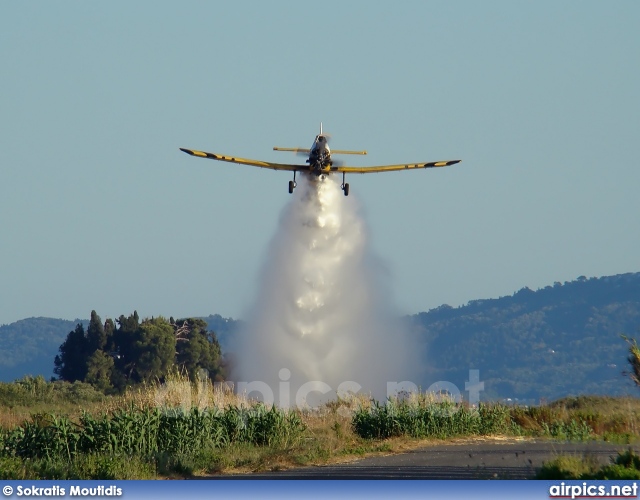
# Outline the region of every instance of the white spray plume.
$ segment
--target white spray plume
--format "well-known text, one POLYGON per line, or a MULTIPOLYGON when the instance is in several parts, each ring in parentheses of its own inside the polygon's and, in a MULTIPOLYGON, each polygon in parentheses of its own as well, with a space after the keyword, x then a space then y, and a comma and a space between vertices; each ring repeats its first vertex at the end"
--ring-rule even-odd
POLYGON ((274 403, 284 406, 295 405, 297 392, 305 383, 314 382, 316 388, 329 387, 333 390, 320 398, 318 391, 305 399, 310 405, 314 396, 318 402, 328 400, 346 382, 354 382, 361 386, 361 392, 383 401, 387 395, 387 382, 411 381, 416 372, 411 353, 417 352, 409 344, 409 338, 390 305, 385 267, 371 254, 367 229, 354 197, 345 197, 336 181, 330 177, 318 181, 302 176, 297 189, 281 215, 280 222, 264 263, 256 302, 250 314, 245 328, 239 333, 235 348, 236 365, 232 377, 242 389, 242 382, 260 381, 272 389, 274 403))

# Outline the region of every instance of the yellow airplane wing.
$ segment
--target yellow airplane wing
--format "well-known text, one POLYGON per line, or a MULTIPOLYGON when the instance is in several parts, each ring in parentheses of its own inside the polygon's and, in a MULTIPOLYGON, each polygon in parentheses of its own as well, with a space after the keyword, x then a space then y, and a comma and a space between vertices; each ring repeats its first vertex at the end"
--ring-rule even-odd
POLYGON ((204 158, 241 164, 276 170, 289 171, 302 171, 309 170, 309 165, 298 165, 274 163, 248 159, 220 155, 212 153, 182 148, 180 150, 190 155, 204 158))
POLYGON ((356 173, 360 174, 369 173, 378 173, 382 172, 406 170, 413 169, 442 167, 452 165, 460 162, 462 160, 450 160, 444 161, 422 163, 393 165, 366 167, 352 167, 346 166, 332 167, 331 172, 356 173))

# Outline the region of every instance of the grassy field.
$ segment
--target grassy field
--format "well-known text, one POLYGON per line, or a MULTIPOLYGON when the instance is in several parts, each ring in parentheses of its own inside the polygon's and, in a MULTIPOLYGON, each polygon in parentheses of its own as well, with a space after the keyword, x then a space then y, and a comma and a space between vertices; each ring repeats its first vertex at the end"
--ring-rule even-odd
POLYGON ((360 396, 330 402, 319 409, 287 410, 265 406, 203 381, 192 382, 177 373, 164 383, 132 390, 121 396, 106 397, 86 384, 51 383, 39 378, 26 378, 10 384, 0 383, 0 479, 141 479, 281 469, 301 465, 335 463, 377 453, 392 453, 460 436, 510 436, 581 440, 599 439, 621 443, 637 441, 640 400, 629 398, 584 397, 563 399, 542 407, 513 407, 496 404, 470 408, 466 405, 436 399, 433 395, 422 394, 381 404, 360 396))
POLYGON ((560 455, 553 460, 545 463, 537 475, 538 479, 554 480, 565 479, 583 480, 586 479, 596 479, 627 480, 640 479, 640 457, 631 449, 620 453, 610 464, 602 466, 596 458, 588 455, 581 457, 569 455, 560 455))
POLYGON ((32 377, 28 376, 11 383, 0 382, 0 428, 9 429, 21 424, 25 420, 35 413, 52 413, 78 416, 81 408, 86 408, 92 411, 98 409, 101 403, 107 399, 102 393, 94 389, 91 385, 78 382, 72 384, 60 382, 48 382, 42 377, 32 377))

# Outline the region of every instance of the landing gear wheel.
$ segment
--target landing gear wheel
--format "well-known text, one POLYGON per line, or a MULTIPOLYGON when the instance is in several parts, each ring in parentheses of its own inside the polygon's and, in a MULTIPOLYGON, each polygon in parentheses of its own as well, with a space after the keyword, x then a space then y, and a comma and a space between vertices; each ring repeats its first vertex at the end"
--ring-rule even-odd
POLYGON ((349 192, 349 184, 345 182, 345 172, 343 172, 343 177, 342 181, 341 188, 343 191, 345 196, 348 196, 349 192))
POLYGON ((294 183, 294 181, 289 181, 288 186, 289 195, 290 194, 292 194, 295 186, 294 183))

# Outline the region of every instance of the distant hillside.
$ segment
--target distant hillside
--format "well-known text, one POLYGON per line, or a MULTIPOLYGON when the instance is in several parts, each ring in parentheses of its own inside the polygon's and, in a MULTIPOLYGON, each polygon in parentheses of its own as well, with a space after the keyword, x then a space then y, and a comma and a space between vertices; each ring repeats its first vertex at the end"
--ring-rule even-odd
POLYGON ((470 369, 480 369, 480 380, 485 382, 485 396, 526 399, 555 398, 572 394, 609 394, 640 393, 620 373, 627 368, 627 345, 619 335, 640 336, 640 272, 614 276, 588 279, 581 277, 572 282, 558 283, 535 292, 525 287, 511 296, 494 299, 473 301, 462 307, 454 308, 445 305, 410 318, 424 349, 424 383, 427 387, 437 380, 451 381, 462 390, 470 369))
POLYGON ((77 319, 73 321, 41 317, 19 320, 9 325, 0 325, 0 381, 11 381, 28 374, 45 376, 48 380, 53 374, 53 362, 60 346, 68 334, 79 323, 88 324, 88 320, 81 320, 77 319))
POLYGON ((210 315, 206 317, 202 317, 200 318, 207 322, 209 330, 213 330, 215 333, 223 353, 227 352, 230 342, 230 338, 237 330, 242 320, 235 320, 231 318, 224 318, 218 314, 214 315, 210 315))
MULTIPOLYGON (((551 399, 573 394, 640 394, 622 374, 627 368, 627 345, 619 336, 623 334, 640 339, 640 272, 614 276, 588 279, 583 276, 572 282, 558 283, 536 291, 525 288, 510 296, 493 299, 471 301, 467 305, 455 308, 445 305, 406 318, 422 346, 422 376, 418 381, 424 390, 437 381, 453 382, 463 392, 471 368, 480 370, 480 378, 485 384, 484 399, 515 398, 528 400, 551 399)), ((26 374, 52 376, 53 360, 66 336, 80 320, 69 321, 46 318, 31 318, 0 327, 0 381, 11 381, 26 374)), ((216 334, 224 354, 240 322, 220 315, 202 317, 216 334)))

